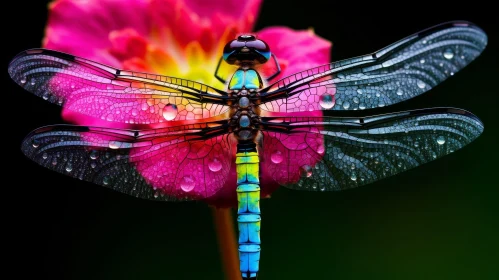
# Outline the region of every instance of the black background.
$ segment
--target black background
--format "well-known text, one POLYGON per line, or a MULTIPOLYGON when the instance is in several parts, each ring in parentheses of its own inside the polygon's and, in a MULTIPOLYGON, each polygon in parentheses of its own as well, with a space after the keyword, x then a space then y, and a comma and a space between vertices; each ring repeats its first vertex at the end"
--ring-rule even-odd
MULTIPOLYGON (((498 109, 499 40, 497 10, 485 1, 447 2, 399 1, 396 5, 385 2, 329 1, 326 7, 321 1, 268 1, 263 4, 255 30, 272 25, 283 25, 298 29, 314 28, 316 34, 333 41, 332 58, 337 60, 372 52, 415 32, 445 21, 461 19, 476 23, 489 35, 489 45, 479 58, 453 77, 424 95, 404 103, 372 111, 376 113, 429 107, 446 106, 463 108, 476 114, 485 124, 485 133, 469 146, 446 157, 391 178, 355 190, 338 193, 308 193, 280 189, 268 200, 262 202, 263 209, 261 279, 498 279, 499 198, 497 169, 499 136, 498 109)), ((30 94, 10 80, 6 70, 9 61, 20 51, 40 46, 47 17, 47 4, 43 1, 12 1, 3 10, 5 36, 2 41, 4 74, 3 109, 3 187, 4 244, 8 273, 15 273, 14 279, 29 276, 44 279, 223 279, 209 207, 201 203, 158 203, 136 199, 44 169, 24 157, 19 148, 23 137, 38 126, 61 123, 60 108, 30 94)))

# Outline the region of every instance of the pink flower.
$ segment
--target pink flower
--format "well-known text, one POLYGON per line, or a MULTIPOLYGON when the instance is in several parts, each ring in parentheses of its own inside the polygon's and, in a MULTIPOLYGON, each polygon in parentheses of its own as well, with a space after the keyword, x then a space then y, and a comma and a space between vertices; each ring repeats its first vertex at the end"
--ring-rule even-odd
MULTIPOLYGON (((268 43, 272 51, 278 57, 282 72, 277 79, 312 67, 330 62, 331 43, 317 36, 310 30, 297 31, 284 27, 269 27, 257 32, 251 32, 257 18, 261 0, 238 1, 234 0, 202 1, 188 0, 130 0, 126 1, 98 0, 75 1, 69 0, 58 0, 49 5, 49 18, 43 43, 44 47, 69 53, 116 67, 122 69, 153 73, 184 78, 204 83, 217 88, 223 88, 222 84, 214 78, 214 71, 222 53, 223 46, 241 33, 253 33, 268 43)), ((228 160, 232 161, 232 169, 222 168, 229 181, 213 185, 200 191, 196 188, 182 193, 182 195, 204 198, 214 205, 226 206, 235 204, 235 186, 234 151, 215 144, 215 154, 208 153, 208 162, 218 161, 225 167, 228 160)), ((198 184, 195 173, 192 177, 185 176, 166 183, 166 177, 159 177, 157 173, 181 167, 176 160, 168 160, 161 156, 152 158, 142 169, 138 163, 137 168, 150 184, 171 195, 175 195, 181 190, 180 186, 165 188, 177 182, 189 187, 192 179, 194 184, 198 184)), ((70 109, 79 105, 68 102, 63 109, 63 117, 68 121, 79 124, 131 128, 131 124, 121 124, 99 119, 95 119, 76 113, 70 109)), ((189 170, 198 170, 201 174, 207 162, 192 160, 189 170)), ((270 194, 275 188, 262 186, 262 195, 270 194)), ((204 142, 204 147, 214 147, 211 141, 204 142)), ((131 154, 139 155, 142 150, 132 150, 131 154)), ((270 69, 262 69, 262 73, 267 73, 270 69)), ((316 146, 322 143, 317 141, 316 146)))

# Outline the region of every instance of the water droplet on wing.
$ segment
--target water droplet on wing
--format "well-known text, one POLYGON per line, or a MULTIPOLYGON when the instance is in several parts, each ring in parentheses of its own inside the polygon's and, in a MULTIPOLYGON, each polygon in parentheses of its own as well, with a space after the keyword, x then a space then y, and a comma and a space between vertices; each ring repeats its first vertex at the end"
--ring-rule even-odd
POLYGON ((276 164, 281 163, 283 161, 283 157, 282 153, 278 150, 274 151, 271 155, 271 161, 276 164))

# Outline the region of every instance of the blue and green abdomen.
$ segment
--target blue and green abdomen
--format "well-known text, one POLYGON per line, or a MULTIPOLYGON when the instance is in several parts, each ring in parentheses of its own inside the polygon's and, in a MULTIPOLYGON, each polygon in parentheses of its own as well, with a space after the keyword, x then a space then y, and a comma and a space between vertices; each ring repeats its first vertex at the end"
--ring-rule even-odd
POLYGON ((261 222, 259 200, 260 202, 259 169, 259 159, 257 151, 238 151, 236 155, 237 183, 238 211, 239 243, 239 248, 240 268, 243 279, 255 278, 259 269, 260 249, 260 226, 261 222))

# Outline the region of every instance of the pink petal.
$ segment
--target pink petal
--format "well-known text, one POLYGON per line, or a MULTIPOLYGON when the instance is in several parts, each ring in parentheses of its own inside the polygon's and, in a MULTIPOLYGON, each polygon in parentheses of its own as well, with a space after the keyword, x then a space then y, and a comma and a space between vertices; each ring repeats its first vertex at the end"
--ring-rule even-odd
MULTIPOLYGON (((281 74, 274 80, 276 80, 313 67, 329 63, 332 43, 318 36, 311 30, 300 30, 298 31, 285 27, 278 26, 265 28, 257 32, 257 36, 268 44, 272 52, 276 55, 282 70, 281 74)), ((273 62, 265 64, 264 72, 269 73, 269 67, 273 69, 273 62)))

